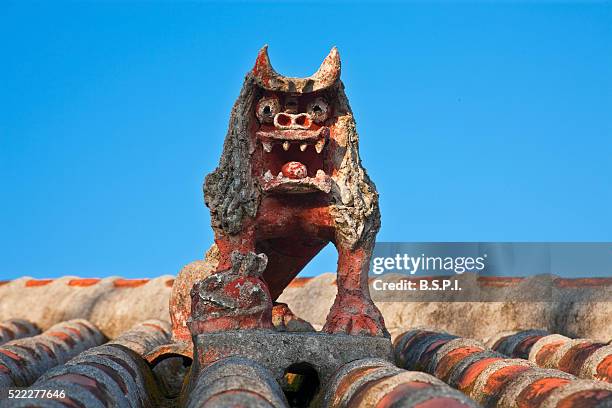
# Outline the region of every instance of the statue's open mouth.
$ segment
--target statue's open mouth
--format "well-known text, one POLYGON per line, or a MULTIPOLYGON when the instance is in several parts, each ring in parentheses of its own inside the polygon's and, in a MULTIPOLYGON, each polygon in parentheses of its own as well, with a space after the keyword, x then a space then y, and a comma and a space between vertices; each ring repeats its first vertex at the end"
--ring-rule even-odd
POLYGON ((256 133, 259 146, 263 151, 263 161, 261 178, 263 191, 289 193, 305 193, 321 191, 327 193, 331 191, 331 179, 325 172, 325 160, 327 143, 329 139, 329 128, 324 126, 316 130, 305 129, 267 130, 261 130, 256 133))

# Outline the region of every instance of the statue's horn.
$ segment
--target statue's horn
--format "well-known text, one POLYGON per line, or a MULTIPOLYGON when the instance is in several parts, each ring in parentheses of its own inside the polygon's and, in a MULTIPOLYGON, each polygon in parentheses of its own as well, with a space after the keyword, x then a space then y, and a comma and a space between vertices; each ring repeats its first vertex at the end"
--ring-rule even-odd
POLYGON ((341 62, 339 53, 336 47, 334 46, 329 53, 322 63, 320 67, 316 73, 311 77, 317 81, 324 83, 333 83, 340 77, 341 67, 341 62))
POLYGON ((253 68, 253 74, 257 77, 262 79, 267 77, 274 76, 278 75, 274 70, 270 62, 268 54, 268 45, 264 45, 260 50, 257 57, 255 64, 253 68))
POLYGON ((301 93, 311 92, 327 88, 335 84, 340 76, 340 58, 337 48, 333 47, 329 54, 324 60, 317 72, 311 76, 306 78, 295 78, 282 76, 275 71, 271 65, 267 50, 268 46, 266 45, 260 49, 251 74, 259 86, 267 90, 274 91, 301 93))

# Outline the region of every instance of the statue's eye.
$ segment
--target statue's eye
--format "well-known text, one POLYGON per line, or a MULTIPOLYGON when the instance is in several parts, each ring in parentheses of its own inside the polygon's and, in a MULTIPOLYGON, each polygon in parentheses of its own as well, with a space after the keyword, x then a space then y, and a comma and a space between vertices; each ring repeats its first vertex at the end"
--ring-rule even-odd
POLYGON ((258 119, 261 123, 272 123, 275 115, 280 112, 280 104, 277 98, 273 97, 264 97, 257 103, 256 110, 256 115, 258 119))
POLYGON ((308 104, 307 112, 315 123, 322 123, 328 118, 329 112, 329 106, 325 99, 320 97, 315 99, 315 100, 308 104))

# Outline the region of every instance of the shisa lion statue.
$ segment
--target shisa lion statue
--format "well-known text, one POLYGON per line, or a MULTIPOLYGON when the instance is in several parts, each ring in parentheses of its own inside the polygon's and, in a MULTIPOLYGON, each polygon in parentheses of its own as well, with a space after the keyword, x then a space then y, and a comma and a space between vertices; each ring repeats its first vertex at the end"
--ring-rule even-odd
POLYGON ((294 315, 285 304, 275 302, 285 288, 312 258, 331 241, 338 250, 337 296, 322 330, 329 333, 389 337, 382 316, 370 298, 367 273, 376 234, 380 226, 378 195, 360 162, 356 126, 340 78, 340 61, 338 52, 334 47, 314 75, 307 78, 285 78, 273 70, 265 47, 260 50, 254 67, 246 76, 240 95, 231 112, 229 127, 219 165, 204 181, 204 199, 210 210, 215 242, 203 261, 196 261, 183 268, 174 283, 170 300, 170 316, 173 328, 172 342, 153 351, 146 357, 152 364, 174 354, 192 358, 194 335, 240 329, 275 329, 279 331, 301 331, 313 327, 294 315))
POLYGON ((266 46, 260 50, 253 69, 247 74, 241 92, 231 112, 229 127, 219 165, 204 181, 204 197, 211 214, 218 260, 215 273, 196 283, 191 291, 191 318, 189 323, 192 334, 221 330, 272 328, 272 312, 292 315, 286 305, 273 303, 304 266, 331 241, 338 251, 337 295, 323 328, 323 332, 376 336, 388 336, 381 313, 371 300, 368 287, 368 269, 375 238, 381 224, 377 192, 360 161, 356 126, 340 77, 340 59, 337 49, 333 48, 316 73, 308 78, 292 78, 279 75, 271 66, 266 46))

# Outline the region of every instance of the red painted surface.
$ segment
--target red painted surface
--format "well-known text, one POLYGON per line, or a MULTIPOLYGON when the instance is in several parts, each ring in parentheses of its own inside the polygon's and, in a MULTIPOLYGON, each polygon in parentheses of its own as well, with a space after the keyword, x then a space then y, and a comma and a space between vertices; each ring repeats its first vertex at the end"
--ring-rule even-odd
POLYGON ((558 388, 572 381, 571 380, 558 378, 544 378, 535 381, 523 389, 517 398, 516 402, 518 408, 529 408, 538 407, 550 394, 552 392, 558 388))
POLYGON ((600 348, 607 344, 601 343, 594 343, 586 342, 584 343, 578 344, 567 351, 559 361, 557 368, 561 370, 575 375, 579 374, 586 359, 600 348))
POLYGON ((536 363, 539 366, 544 366, 548 359, 552 357, 559 347, 566 343, 563 341, 559 341, 557 342, 553 342, 545 345, 540 349, 535 357, 536 363))
POLYGON ((518 365, 512 366, 504 367, 498 370, 491 374, 487 380, 486 384, 483 391, 487 394, 492 395, 496 394, 501 391, 506 384, 511 381, 519 375, 524 372, 533 368, 527 366, 523 366, 518 365))
POLYGON ((84 339, 83 334, 78 330, 74 328, 70 327, 65 327, 65 330, 69 331, 75 334, 79 339, 79 340, 83 341, 84 339))
POLYGON ((468 356, 475 353, 483 351, 483 349, 478 347, 461 347, 463 348, 458 348, 451 351, 442 357, 436 366, 434 375, 444 381, 448 381, 448 377, 452 370, 455 365, 462 360, 468 356))
POLYGON ((336 389, 334 395, 339 398, 340 398, 346 394, 350 386, 357 380, 362 377, 366 376, 371 373, 380 370, 380 367, 376 366, 372 367, 363 367, 353 370, 343 377, 336 389))
POLYGON ((612 285, 612 278, 576 278, 572 279, 564 278, 559 278, 554 280, 554 284, 559 287, 565 288, 582 287, 593 287, 598 288, 600 287, 612 285))
POLYGON ((464 391, 471 387, 473 383, 477 378, 488 366, 497 361, 503 360, 500 358, 485 358, 471 364, 462 374, 460 379, 457 384, 457 389, 464 391))
POLYGON ((92 286, 100 282, 102 280, 98 278, 81 278, 79 279, 73 279, 68 282, 68 286, 83 287, 87 287, 92 286))
POLYGON ((514 349, 513 353, 513 357, 528 359, 529 353, 534 344, 545 335, 537 335, 531 336, 526 338, 519 343, 514 349))
MULTIPOLYGON (((104 372, 115 381, 124 393, 127 394, 128 390, 127 385, 123 377, 116 371, 110 367, 104 364, 100 364, 95 362, 88 362, 84 364, 88 364, 97 368, 104 372)), ((122 360, 114 356, 107 354, 103 354, 101 355, 112 360, 123 367, 127 369, 133 379, 136 375, 131 367, 122 360)))
POLYGON ((310 282, 312 278, 306 277, 296 277, 289 283, 288 287, 295 288, 299 288, 304 286, 309 282, 310 282))
POLYGON ((292 179, 304 179, 307 175, 307 169, 305 165, 299 162, 294 161, 290 161, 283 165, 281 169, 282 174, 286 177, 292 179))
POLYGON ((28 280, 25 284, 26 287, 35 287, 44 286, 53 282, 53 279, 30 279, 32 280, 28 280))
POLYGON ((428 367, 431 359, 435 354, 437 350, 450 341, 454 339, 451 338, 440 339, 435 341, 431 344, 426 349, 419 358, 419 368, 424 370, 427 366, 428 367))
POLYGON ((565 398, 556 405, 556 408, 594 407, 600 402, 605 399, 608 399, 612 397, 612 391, 604 390, 586 390, 571 395, 565 398))
POLYGON ((367 398, 368 391, 372 388, 389 379, 395 375, 393 374, 386 374, 382 377, 374 380, 367 380, 361 383, 359 387, 354 390, 351 397, 347 402, 346 406, 358 406, 363 403, 363 400, 367 398))
POLYGON ((69 345, 70 347, 74 347, 76 344, 75 340, 70 336, 67 334, 63 332, 45 332, 45 336, 46 335, 58 338, 69 345))
POLYGON ((609 355, 601 361, 596 370, 598 379, 603 381, 612 382, 612 355, 609 355))
POLYGON ((19 362, 23 360, 20 356, 8 350, 2 349, 0 349, 0 353, 1 353, 7 356, 13 360, 19 362))
POLYGON ((264 47, 259 53, 254 66, 251 72, 257 77, 259 77, 266 86, 269 86, 270 79, 272 68, 270 64, 269 59, 267 53, 267 48, 264 47))
POLYGON ((477 282, 478 282, 480 286, 487 287, 506 287, 513 286, 517 285, 522 282, 525 278, 521 277, 486 277, 482 276, 477 278, 477 282))
POLYGON ((402 367, 406 367, 406 363, 416 363, 414 362, 410 362, 406 361, 405 357, 407 352, 410 351, 411 345, 416 341, 424 337, 428 337, 437 333, 423 330, 416 333, 412 333, 408 332, 404 333, 401 337, 395 340, 396 344, 402 341, 405 336, 411 336, 402 345, 401 351, 399 349, 399 354, 402 367))
POLYGON ((113 286, 117 288, 132 288, 141 286, 149 282, 151 280, 147 279, 117 279, 113 281, 113 286))
POLYGON ((37 343, 39 344, 36 346, 45 351, 46 354, 50 357, 54 359, 56 358, 55 352, 49 347, 46 345, 42 343, 37 343))
MULTIPOLYGON (((376 404, 376 408, 390 408, 397 402, 411 393, 420 389, 426 388, 430 388, 431 384, 420 382, 408 382, 399 384, 390 391, 376 404)), ((387 379, 385 378, 383 381, 387 379)))
POLYGON ((195 283, 191 291, 191 321, 189 327, 192 335, 208 332, 243 329, 272 328, 272 301, 266 285, 261 278, 261 274, 266 265, 266 257, 259 257, 252 253, 245 255, 236 252, 231 255, 233 265, 231 269, 215 274, 195 283))

